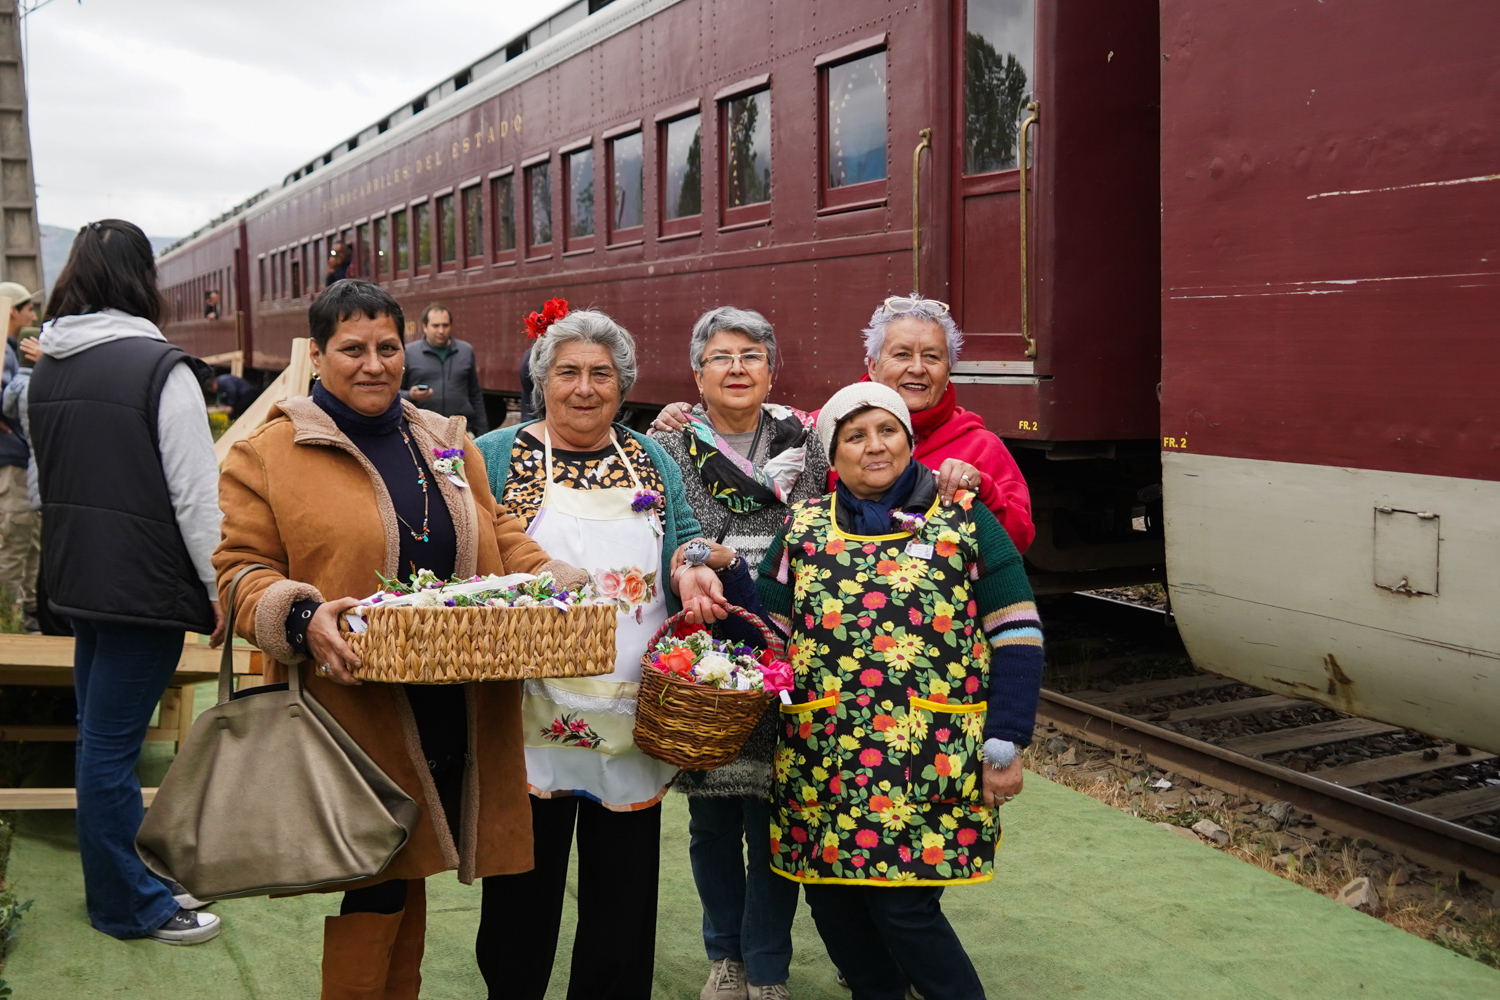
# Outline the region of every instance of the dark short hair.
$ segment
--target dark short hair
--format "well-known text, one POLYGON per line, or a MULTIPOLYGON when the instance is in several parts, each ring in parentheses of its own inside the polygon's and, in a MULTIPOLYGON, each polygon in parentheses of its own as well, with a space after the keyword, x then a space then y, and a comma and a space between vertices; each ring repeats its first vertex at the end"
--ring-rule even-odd
POLYGON ((84 315, 112 308, 160 326, 166 307, 157 284, 157 273, 152 245, 141 229, 127 220, 105 219, 82 226, 74 240, 67 261, 60 271, 45 310, 49 319, 72 315, 84 315))
POLYGON ((204 298, 206 300, 219 293, 217 289, 210 289, 204 293, 204 298))
POLYGON ((447 313, 451 323, 452 315, 451 309, 439 302, 433 302, 424 308, 421 318, 421 323, 424 329, 428 322, 429 315, 435 311, 442 311, 447 313))
POLYGON ((328 286, 314 301, 309 308, 308 313, 310 335, 321 351, 326 348, 328 342, 340 323, 357 315, 362 315, 373 320, 383 316, 389 317, 394 323, 398 336, 404 336, 405 322, 401 307, 391 295, 378 285, 360 279, 342 279, 328 286))

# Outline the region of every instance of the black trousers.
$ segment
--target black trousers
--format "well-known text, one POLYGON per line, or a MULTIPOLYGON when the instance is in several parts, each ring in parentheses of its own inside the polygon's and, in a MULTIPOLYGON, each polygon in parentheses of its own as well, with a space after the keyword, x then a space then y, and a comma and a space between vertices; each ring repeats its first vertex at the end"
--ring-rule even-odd
POLYGON ((959 938, 940 909, 941 887, 858 886, 806 884, 807 901, 830 958, 848 981, 854 1000, 905 1000, 907 980, 928 1000, 984 1000, 984 989, 959 938))
POLYGON ((576 833, 578 848, 578 919, 567 988, 567 1000, 649 1000, 652 989, 659 876, 661 805, 626 813, 611 811, 590 799, 574 796, 545 799, 531 796, 535 868, 527 873, 483 878, 482 913, 476 944, 477 959, 492 1000, 544 1000, 557 949, 571 848, 576 833))

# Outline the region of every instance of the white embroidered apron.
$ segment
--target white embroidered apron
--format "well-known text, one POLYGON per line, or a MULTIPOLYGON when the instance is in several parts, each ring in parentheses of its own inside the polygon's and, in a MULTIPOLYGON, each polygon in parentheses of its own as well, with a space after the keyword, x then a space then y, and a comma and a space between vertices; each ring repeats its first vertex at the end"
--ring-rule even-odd
POLYGON ((611 440, 635 488, 574 489, 554 482, 550 434, 543 425, 545 491, 540 508, 527 532, 550 556, 590 572, 600 596, 615 600, 618 611, 615 670, 603 676, 527 681, 523 702, 527 774, 531 792, 542 796, 573 792, 585 794, 616 810, 644 808, 658 801, 678 769, 642 754, 632 740, 642 656, 650 639, 668 617, 662 588, 670 582, 661 580, 662 530, 657 511, 638 513, 630 508, 634 492, 641 485, 636 472, 612 433, 611 440))

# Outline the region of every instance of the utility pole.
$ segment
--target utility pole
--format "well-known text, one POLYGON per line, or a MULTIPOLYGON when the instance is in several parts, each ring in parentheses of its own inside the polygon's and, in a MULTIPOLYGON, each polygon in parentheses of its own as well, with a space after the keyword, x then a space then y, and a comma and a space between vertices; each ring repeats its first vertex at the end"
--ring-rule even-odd
POLYGON ((20 13, 16 0, 0 0, 0 280, 15 281, 37 292, 42 288, 41 247, 30 139, 26 88, 22 60, 20 13))

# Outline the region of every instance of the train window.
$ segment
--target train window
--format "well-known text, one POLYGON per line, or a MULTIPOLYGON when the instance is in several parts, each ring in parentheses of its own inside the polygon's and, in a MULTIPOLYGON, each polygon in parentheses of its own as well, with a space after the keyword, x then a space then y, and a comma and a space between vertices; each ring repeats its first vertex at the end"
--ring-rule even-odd
POLYGON ((392 213, 392 236, 395 277, 406 277, 410 272, 410 243, 407 211, 405 209, 392 213))
POLYGON ((310 279, 310 285, 315 288, 320 287, 323 275, 326 274, 326 259, 323 252, 323 239, 319 237, 313 239, 311 245, 311 258, 312 265, 308 275, 315 276, 310 279))
POLYGON ((388 243, 387 220, 383 217, 377 217, 371 221, 373 253, 370 280, 378 282, 390 276, 390 268, 391 262, 387 252, 388 243))
POLYGON ((831 207, 848 207, 884 198, 887 168, 886 53, 884 49, 826 67, 823 72, 824 110, 822 151, 824 155, 824 205, 831 207))
POLYGON ((457 261, 457 238, 454 196, 451 193, 437 197, 437 214, 439 257, 439 269, 447 269, 457 261))
POLYGON ((354 266, 349 275, 369 279, 372 257, 372 250, 369 239, 369 230, 367 224, 358 224, 355 230, 355 247, 354 266))
MULTIPOLYGON (((570 249, 584 249, 584 246, 574 246, 574 241, 593 236, 595 230, 594 207, 594 167, 592 146, 567 154, 564 158, 565 167, 564 174, 566 189, 564 201, 567 214, 566 223, 570 249)), ((591 241, 583 241, 591 246, 591 241)))
POLYGON ((288 253, 284 250, 278 254, 278 290, 280 297, 286 297, 288 294, 288 253))
POLYGON ((302 281, 302 268, 300 260, 294 258, 290 264, 290 282, 291 296, 295 298, 299 297, 303 294, 302 281))
POLYGON ((612 192, 611 219, 611 242, 638 237, 643 223, 643 132, 636 132, 610 139, 607 145, 608 155, 607 170, 611 178, 612 192))
POLYGON ((768 218, 771 193, 771 94, 768 89, 732 98, 724 102, 723 126, 725 223, 768 218))
POLYGON ((662 198, 663 235, 695 231, 700 227, 702 182, 701 167, 701 114, 694 114, 666 123, 662 128, 663 136, 662 198))
POLYGON ((465 266, 477 266, 483 263, 484 237, 483 191, 479 184, 475 183, 461 191, 464 220, 465 250, 465 266))
POLYGON ((432 266, 432 217, 431 205, 424 201, 412 207, 412 225, 416 246, 415 269, 419 271, 432 266))
POLYGON ((528 248, 548 247, 552 240, 550 160, 525 167, 525 176, 528 216, 528 248))
POLYGON ((1036 8, 1035 0, 966 0, 965 59, 965 174, 977 174, 1017 168, 1019 124, 1024 114, 1024 105, 1033 89, 1036 8))
POLYGON ((259 297, 263 302, 267 297, 268 293, 267 276, 267 267, 265 255, 258 256, 258 275, 259 297))
POLYGON ((510 172, 491 180, 492 215, 495 221, 494 248, 496 255, 512 253, 516 246, 515 204, 513 186, 514 175, 510 172))

